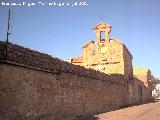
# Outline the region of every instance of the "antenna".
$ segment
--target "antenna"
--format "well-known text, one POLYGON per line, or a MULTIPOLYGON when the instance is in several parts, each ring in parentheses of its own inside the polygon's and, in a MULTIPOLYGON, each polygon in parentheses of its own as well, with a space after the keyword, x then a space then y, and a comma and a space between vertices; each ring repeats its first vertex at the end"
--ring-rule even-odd
POLYGON ((9 40, 9 36, 11 33, 10 29, 11 29, 10 25, 11 19, 11 15, 10 10, 9 8, 8 16, 8 20, 7 33, 7 37, 6 41, 8 44, 9 40))
POLYGON ((9 8, 8 17, 8 22, 7 29, 7 33, 6 46, 6 51, 5 58, 5 62, 7 62, 7 53, 8 55, 7 51, 8 53, 8 49, 9 35, 12 33, 10 32, 11 26, 10 28, 11 16, 10 10, 9 8))

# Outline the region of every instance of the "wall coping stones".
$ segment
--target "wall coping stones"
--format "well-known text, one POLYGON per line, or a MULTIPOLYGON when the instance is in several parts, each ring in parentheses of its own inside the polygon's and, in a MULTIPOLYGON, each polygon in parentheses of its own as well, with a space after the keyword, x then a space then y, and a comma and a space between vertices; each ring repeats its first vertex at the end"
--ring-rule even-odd
POLYGON ((16 65, 24 67, 26 67, 34 69, 39 70, 56 74, 65 73, 69 73, 82 77, 86 77, 94 79, 101 80, 112 83, 121 85, 122 83, 124 86, 126 79, 125 81, 124 75, 118 74, 111 74, 109 75, 92 69, 88 69, 82 66, 76 65, 74 65, 65 61, 59 59, 50 55, 46 54, 27 48, 11 43, 7 43, 3 41, 0 41, 0 63, 16 65))

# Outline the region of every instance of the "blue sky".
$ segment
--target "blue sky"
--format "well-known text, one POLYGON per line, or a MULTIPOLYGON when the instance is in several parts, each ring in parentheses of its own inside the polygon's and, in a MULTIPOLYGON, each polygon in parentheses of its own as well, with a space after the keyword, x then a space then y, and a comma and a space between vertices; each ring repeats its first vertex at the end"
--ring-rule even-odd
MULTIPOLYGON (((160 62, 160 11, 160 0, 67 0, 38 0, 27 0, 23 2, 42 2, 46 3, 51 2, 61 3, 63 2, 67 3, 68 2, 70 6, 44 6, 38 5, 29 7, 25 6, 7 6, 1 5, 1 1, 2 2, 12 1, 10 0, 0 0, 0 40, 4 40, 6 37, 7 19, 8 9, 11 9, 12 17, 12 34, 10 37, 10 41, 17 44, 42 52, 64 59, 71 58, 71 57, 80 56, 82 52, 81 46, 91 39, 95 40, 95 35, 92 29, 101 19, 108 23, 112 26, 112 30, 110 35, 112 39, 113 38, 119 39, 121 41, 125 44, 133 56, 133 66, 138 67, 145 67, 149 68, 154 76, 160 77, 159 69, 160 67, 159 60, 160 62), (85 2, 89 5, 83 6, 71 6, 74 2, 85 2)), ((14 2, 18 2, 18 0, 12 0, 14 2)))

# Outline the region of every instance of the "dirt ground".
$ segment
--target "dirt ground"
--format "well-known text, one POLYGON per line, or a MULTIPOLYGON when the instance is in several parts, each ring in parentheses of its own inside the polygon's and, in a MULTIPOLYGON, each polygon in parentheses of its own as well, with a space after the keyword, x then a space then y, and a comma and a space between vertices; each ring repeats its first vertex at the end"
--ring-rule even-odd
POLYGON ((135 106, 126 108, 113 111, 97 115, 92 116, 84 119, 82 120, 160 120, 160 102, 154 102, 156 103, 151 103, 135 106))

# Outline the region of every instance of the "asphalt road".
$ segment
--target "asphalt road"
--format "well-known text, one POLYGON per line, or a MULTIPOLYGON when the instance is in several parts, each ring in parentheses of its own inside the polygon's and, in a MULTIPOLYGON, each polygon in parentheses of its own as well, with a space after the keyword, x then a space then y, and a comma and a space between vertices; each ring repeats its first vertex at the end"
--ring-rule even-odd
POLYGON ((91 117, 90 117, 83 120, 160 120, 160 102, 156 102, 154 103, 150 103, 137 106, 130 107, 122 109, 121 109, 114 111, 101 114, 97 115, 95 115, 91 117))

